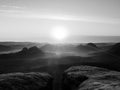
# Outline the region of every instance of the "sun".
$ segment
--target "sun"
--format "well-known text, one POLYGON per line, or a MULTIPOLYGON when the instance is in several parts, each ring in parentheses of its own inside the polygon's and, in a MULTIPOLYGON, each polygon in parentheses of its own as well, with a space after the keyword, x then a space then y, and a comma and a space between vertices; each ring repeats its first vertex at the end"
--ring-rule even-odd
POLYGON ((65 27, 59 26, 55 26, 57 27, 53 27, 52 30, 51 34, 54 39, 61 41, 67 38, 68 34, 67 29, 65 27))

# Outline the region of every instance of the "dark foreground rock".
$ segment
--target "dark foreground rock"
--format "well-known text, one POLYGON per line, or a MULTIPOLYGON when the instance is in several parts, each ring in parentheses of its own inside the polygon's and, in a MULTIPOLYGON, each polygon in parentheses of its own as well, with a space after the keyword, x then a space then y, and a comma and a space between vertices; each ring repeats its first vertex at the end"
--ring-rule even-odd
POLYGON ((88 66, 74 66, 76 67, 72 67, 65 71, 63 77, 63 90, 120 90, 120 72, 115 71, 111 71, 106 69, 96 67, 88 66))
POLYGON ((32 72, 30 73, 18 73, 2 74, 0 76, 0 90, 52 90, 52 78, 49 74, 43 73, 32 72))

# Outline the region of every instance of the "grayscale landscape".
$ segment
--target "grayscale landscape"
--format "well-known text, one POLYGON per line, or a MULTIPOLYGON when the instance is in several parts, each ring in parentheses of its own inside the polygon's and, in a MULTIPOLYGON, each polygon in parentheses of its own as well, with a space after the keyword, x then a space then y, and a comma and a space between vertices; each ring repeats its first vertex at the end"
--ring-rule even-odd
POLYGON ((0 90, 120 90, 120 0, 0 0, 0 90))
MULTIPOLYGON (((93 88, 98 89, 103 88, 106 90, 107 88, 111 90, 119 90, 114 88, 120 88, 119 83, 119 78, 120 72, 119 74, 120 68, 120 55, 120 43, 86 43, 66 44, 49 44, 26 42, 1 42, 0 44, 1 44, 0 48, 1 48, 5 47, 6 49, 5 50, 1 50, 0 59, 0 64, 1 80, 0 82, 4 84, 0 84, 1 89, 6 90, 6 89, 15 88, 19 90, 22 88, 26 90, 37 90, 40 88, 44 88, 40 85, 40 87, 38 86, 33 87, 33 89, 30 87, 31 85, 27 88, 26 89, 23 83, 25 83, 27 79, 26 77, 28 77, 28 81, 26 82, 29 82, 29 78, 31 77, 35 78, 34 75, 36 72, 36 78, 42 77, 38 75, 42 72, 44 77, 44 73, 48 73, 51 74, 47 76, 51 78, 46 78, 47 79, 48 83, 52 83, 51 86, 47 86, 45 87, 50 87, 55 90, 59 88, 59 90, 73 90, 77 88, 81 90, 86 90, 89 88, 93 88), (91 78, 92 76, 96 78, 98 77, 99 78, 92 81, 91 82, 91 78), (33 74, 29 77, 26 73, 30 73, 29 76, 31 72, 35 73, 33 74), (98 87, 94 86, 94 83, 98 83, 98 87), (115 87, 111 85, 115 82, 116 87, 115 87), (16 86, 15 82, 18 82, 18 85, 16 86), (83 82, 84 86, 80 88, 83 82), (100 83, 104 85, 104 86, 99 85, 100 83), (89 79, 89 75, 86 74, 90 74, 90 80, 89 79), (2 86, 5 84, 7 87, 2 86), (114 81, 113 83, 114 77, 116 81, 114 81), (70 74, 72 76, 69 76, 69 72, 70 74), (14 78, 16 76, 19 78, 14 78), (105 81, 106 83, 101 83, 105 81), (26 74, 21 74, 21 73, 25 73, 26 74), (5 77, 9 77, 10 78, 5 78, 5 77), (11 73, 10 75, 7 73, 11 73), (5 79, 4 81, 1 79, 5 79), (14 80, 17 79, 18 81, 14 80), (20 77, 19 75, 20 72, 20 77), (14 86, 9 86, 12 85, 14 86), (90 81, 90 85, 89 84, 90 81)), ((47 81, 37 81, 33 79, 32 78, 33 85, 38 82, 38 83, 43 83, 47 81)), ((48 90, 46 89, 41 89, 44 90, 48 90)))

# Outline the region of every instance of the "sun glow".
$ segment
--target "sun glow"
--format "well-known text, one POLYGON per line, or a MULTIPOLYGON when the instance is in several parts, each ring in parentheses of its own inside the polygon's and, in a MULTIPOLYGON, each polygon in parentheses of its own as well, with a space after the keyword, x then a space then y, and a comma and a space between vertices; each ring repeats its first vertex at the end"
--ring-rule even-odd
POLYGON ((59 26, 55 26, 57 27, 53 27, 52 30, 51 34, 54 39, 61 41, 67 38, 68 34, 67 29, 65 27, 59 26))

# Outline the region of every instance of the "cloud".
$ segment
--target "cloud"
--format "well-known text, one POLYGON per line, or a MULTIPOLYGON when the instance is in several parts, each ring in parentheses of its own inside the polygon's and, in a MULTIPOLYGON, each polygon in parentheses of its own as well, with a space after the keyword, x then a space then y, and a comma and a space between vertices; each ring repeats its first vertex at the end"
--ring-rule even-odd
POLYGON ((22 18, 37 19, 53 20, 59 20, 66 21, 70 21, 85 22, 100 23, 115 24, 120 24, 120 19, 118 18, 112 18, 102 17, 88 16, 77 16, 67 15, 53 14, 45 13, 33 12, 23 9, 23 7, 13 6, 3 5, 0 7, 4 7, 6 8, 11 7, 8 9, 0 9, 0 13, 7 15, 5 16, 13 17, 22 18))
POLYGON ((23 7, 10 5, 1 5, 0 7, 3 8, 8 8, 11 9, 9 8, 14 9, 23 9, 23 7))
POLYGON ((23 13, 25 8, 25 7, 16 6, 12 5, 1 5, 0 8, 0 14, 7 16, 17 14, 23 13))
POLYGON ((34 13, 29 13, 31 12, 20 15, 15 15, 16 17, 20 17, 34 19, 40 19, 55 20, 70 21, 85 22, 102 23, 113 24, 120 24, 120 19, 118 18, 114 18, 100 17, 85 16, 77 16, 63 15, 48 14, 34 13))
POLYGON ((12 13, 16 14, 15 13, 17 14, 25 11, 15 10, 0 10, 0 13, 7 14, 14 14, 12 13))

